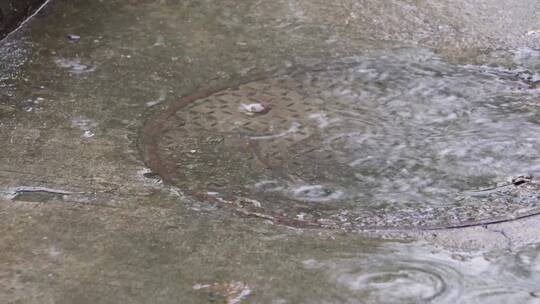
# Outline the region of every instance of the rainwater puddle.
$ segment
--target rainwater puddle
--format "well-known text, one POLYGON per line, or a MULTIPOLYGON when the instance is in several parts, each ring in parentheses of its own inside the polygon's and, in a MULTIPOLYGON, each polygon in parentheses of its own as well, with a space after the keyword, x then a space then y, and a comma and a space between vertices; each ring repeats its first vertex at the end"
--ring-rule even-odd
POLYGON ((256 80, 226 89, 182 99, 169 110, 158 115, 146 125, 143 150, 150 166, 168 182, 192 193, 218 193, 222 201, 233 202, 247 198, 259 202, 247 211, 295 224, 329 227, 369 228, 452 227, 498 221, 536 213, 540 195, 540 188, 535 177, 540 175, 540 160, 537 152, 540 148, 540 107, 538 103, 538 75, 525 69, 515 70, 469 65, 463 66, 446 63, 431 52, 423 49, 404 48, 363 57, 356 57, 278 76, 256 80))
POLYGON ((490 254, 478 253, 474 254, 449 252, 424 245, 391 244, 382 249, 379 255, 360 255, 351 257, 325 260, 309 259, 302 262, 305 268, 324 272, 328 283, 345 289, 343 296, 349 297, 351 303, 361 297, 363 303, 508 303, 512 302, 523 303, 540 303, 538 295, 540 279, 536 272, 539 266, 538 245, 532 245, 522 248, 514 256, 502 253, 490 254))

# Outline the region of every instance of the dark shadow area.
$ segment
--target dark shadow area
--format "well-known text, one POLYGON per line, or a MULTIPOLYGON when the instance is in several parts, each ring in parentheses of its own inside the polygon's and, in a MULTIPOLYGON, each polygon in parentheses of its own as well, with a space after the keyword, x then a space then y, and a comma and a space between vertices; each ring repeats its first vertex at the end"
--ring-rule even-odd
POLYGON ((46 0, 0 0, 0 39, 2 39, 8 34, 19 26, 23 21, 34 13, 46 0))

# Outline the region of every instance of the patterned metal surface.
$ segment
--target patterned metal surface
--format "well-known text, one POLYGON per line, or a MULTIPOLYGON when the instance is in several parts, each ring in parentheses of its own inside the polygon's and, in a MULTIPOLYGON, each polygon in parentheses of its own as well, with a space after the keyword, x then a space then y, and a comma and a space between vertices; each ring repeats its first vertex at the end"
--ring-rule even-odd
POLYGON ((238 212, 292 225, 354 229, 377 228, 432 228, 464 226, 511 219, 536 213, 540 192, 533 178, 516 175, 526 169, 535 173, 538 157, 530 152, 540 147, 540 142, 532 137, 540 128, 535 120, 518 134, 508 129, 514 127, 513 120, 537 115, 536 108, 525 108, 530 94, 528 85, 504 72, 491 73, 475 68, 456 67, 436 61, 420 66, 415 60, 385 59, 367 60, 357 65, 329 68, 254 81, 233 88, 199 93, 185 98, 149 121, 143 133, 143 149, 148 165, 170 183, 202 200, 230 207, 238 212))

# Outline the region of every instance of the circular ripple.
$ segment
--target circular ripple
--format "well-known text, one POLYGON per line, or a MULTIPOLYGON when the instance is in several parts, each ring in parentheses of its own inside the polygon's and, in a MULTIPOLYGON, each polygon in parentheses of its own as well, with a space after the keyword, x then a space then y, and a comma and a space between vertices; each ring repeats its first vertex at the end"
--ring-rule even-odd
POLYGON ((199 93, 183 99, 149 121, 143 131, 143 151, 149 166, 170 183, 191 194, 229 206, 242 213, 259 216, 288 224, 343 228, 375 228, 452 227, 506 220, 535 213, 540 194, 538 184, 529 175, 535 176, 540 170, 540 110, 534 103, 539 94, 531 85, 508 71, 479 67, 450 65, 432 56, 416 56, 398 52, 374 58, 360 58, 356 64, 333 64, 325 68, 249 82, 233 88, 199 93))
POLYGON ((367 298, 366 303, 425 303, 434 301, 445 302, 458 296, 446 285, 450 283, 458 286, 460 274, 450 268, 443 265, 422 261, 405 261, 386 261, 382 264, 375 260, 373 265, 358 265, 341 274, 337 275, 336 281, 359 294, 363 295, 367 298))
MULTIPOLYGON (((303 261, 303 265, 306 269, 322 271, 324 275, 320 278, 326 278, 334 285, 345 288, 341 294, 344 298, 349 297, 361 299, 361 303, 456 303, 464 296, 463 292, 467 284, 467 275, 458 270, 451 259, 446 259, 444 255, 433 251, 429 253, 421 250, 409 251, 408 247, 399 245, 398 252, 393 250, 389 251, 383 250, 374 254, 363 254, 351 257, 322 260, 311 259, 303 261)), ((352 298, 350 302, 356 302, 352 298)))

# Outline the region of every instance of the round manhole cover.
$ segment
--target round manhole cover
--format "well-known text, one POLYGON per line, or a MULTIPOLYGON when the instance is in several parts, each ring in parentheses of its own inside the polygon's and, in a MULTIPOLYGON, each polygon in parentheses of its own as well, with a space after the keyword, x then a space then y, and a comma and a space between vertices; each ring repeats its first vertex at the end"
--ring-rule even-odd
POLYGON ((424 228, 453 227, 499 221, 534 214, 540 201, 540 191, 534 177, 540 170, 540 107, 534 103, 538 95, 529 83, 509 71, 467 66, 451 65, 435 58, 404 58, 398 55, 359 59, 356 64, 333 64, 328 67, 255 81, 215 92, 203 92, 184 98, 148 122, 142 135, 143 151, 149 166, 167 182, 192 195, 230 207, 240 212, 294 225, 346 228, 424 228))

